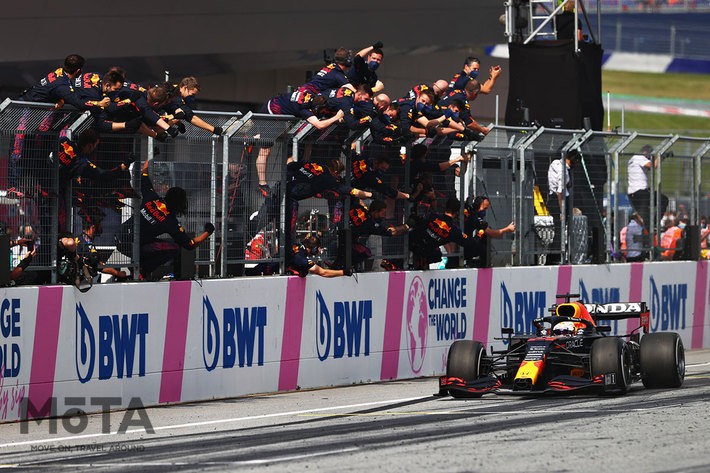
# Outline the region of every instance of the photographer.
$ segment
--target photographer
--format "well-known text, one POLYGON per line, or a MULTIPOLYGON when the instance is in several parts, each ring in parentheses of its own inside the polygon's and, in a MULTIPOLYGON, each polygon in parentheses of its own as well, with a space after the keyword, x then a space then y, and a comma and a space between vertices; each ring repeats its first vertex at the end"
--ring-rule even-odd
MULTIPOLYGON (((652 166, 657 170, 659 162, 658 158, 653 159, 652 153, 653 149, 651 145, 646 144, 641 149, 640 154, 635 154, 629 159, 627 171, 628 181, 628 186, 627 190, 629 199, 634 209, 639 215, 647 227, 650 223, 650 207, 651 195, 648 180, 648 173, 652 166)), ((661 194, 661 204, 656 213, 661 214, 666 211, 668 204, 668 199, 666 195, 661 194)), ((654 222, 659 222, 655 218, 654 222)))
POLYGON ((26 235, 16 240, 10 241, 10 247, 14 255, 16 246, 20 249, 19 255, 21 253, 22 247, 26 247, 26 252, 15 266, 10 273, 10 279, 14 285, 29 285, 33 283, 33 278, 26 270, 31 263, 36 253, 35 241, 33 237, 26 235))
POLYGON ((58 281, 65 284, 73 285, 82 292, 88 291, 93 286, 93 279, 98 272, 98 260, 95 258, 84 258, 77 253, 78 240, 68 233, 63 233, 59 236, 57 248, 57 273, 58 281))

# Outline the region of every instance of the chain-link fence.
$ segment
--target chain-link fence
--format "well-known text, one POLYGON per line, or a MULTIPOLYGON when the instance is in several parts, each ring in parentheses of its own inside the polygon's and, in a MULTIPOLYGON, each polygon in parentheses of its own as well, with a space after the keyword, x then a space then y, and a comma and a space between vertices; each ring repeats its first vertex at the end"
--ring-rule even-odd
MULTIPOLYGON (((225 130, 221 138, 187 123, 184 133, 164 143, 141 135, 95 133, 90 114, 55 109, 49 105, 7 101, 0 106, 0 144, 5 151, 0 158, 0 219, 13 239, 25 237, 34 241, 38 252, 30 268, 31 282, 57 281, 57 239, 64 230, 77 238, 82 251, 93 256, 106 276, 139 278, 142 252, 138 213, 147 201, 141 170, 145 169, 153 190, 161 200, 169 188, 184 188, 189 206, 179 219, 187 235, 198 236, 213 223, 217 231, 189 254, 183 267, 171 266, 180 276, 223 277, 286 272, 289 252, 309 235, 321 240, 316 262, 323 267, 354 268, 359 271, 411 268, 410 233, 405 228, 443 211, 447 200, 453 196, 463 202, 456 224, 466 231, 475 196, 487 196, 490 204, 485 219, 489 229, 501 229, 515 221, 514 234, 490 235, 484 252, 473 263, 462 249, 451 243, 441 248, 443 258, 431 267, 524 265, 623 261, 637 258, 658 260, 706 256, 710 205, 702 176, 709 172, 710 139, 631 133, 607 133, 578 130, 496 127, 480 142, 459 141, 443 136, 391 143, 375 141, 368 130, 351 130, 339 123, 323 130, 290 116, 212 112, 197 112, 202 119, 225 130), (299 188, 299 175, 312 175, 330 173, 338 178, 325 188, 299 188), (369 218, 372 207, 377 223, 365 232, 358 226, 369 218), (557 165, 559 183, 551 190, 549 177, 557 165), (577 155, 567 172, 561 172, 564 158, 577 155), (372 193, 372 198, 363 199, 353 188, 372 193), (637 230, 631 220, 640 224, 640 236, 626 237, 637 230), (668 241, 678 250, 669 252, 668 241)), ((22 246, 12 249, 13 266, 28 249, 22 246)))

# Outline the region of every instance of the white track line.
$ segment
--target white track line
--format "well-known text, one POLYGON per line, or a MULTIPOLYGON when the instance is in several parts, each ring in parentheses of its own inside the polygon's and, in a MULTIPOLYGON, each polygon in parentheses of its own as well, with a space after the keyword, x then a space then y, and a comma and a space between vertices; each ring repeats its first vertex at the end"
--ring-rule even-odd
MULTIPOLYGON (((293 416, 317 412, 367 407, 372 406, 421 400, 431 398, 431 396, 420 396, 418 397, 395 399, 329 407, 275 413, 216 420, 196 422, 172 425, 154 427, 155 431, 171 430, 229 423, 271 418, 293 416)), ((120 432, 99 433, 46 439, 15 442, 0 444, 0 448, 23 446, 40 444, 70 440, 80 440, 92 438, 99 438, 117 435, 120 432)), ((146 433, 145 429, 135 429, 127 430, 121 434, 142 433, 146 433)))

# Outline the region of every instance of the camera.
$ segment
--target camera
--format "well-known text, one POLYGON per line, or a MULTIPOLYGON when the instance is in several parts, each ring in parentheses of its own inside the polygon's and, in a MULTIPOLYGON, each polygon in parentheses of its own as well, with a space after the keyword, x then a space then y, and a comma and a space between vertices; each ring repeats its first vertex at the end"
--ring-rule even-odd
POLYGON ((35 243, 33 239, 26 244, 27 251, 28 253, 33 251, 35 247, 35 243))

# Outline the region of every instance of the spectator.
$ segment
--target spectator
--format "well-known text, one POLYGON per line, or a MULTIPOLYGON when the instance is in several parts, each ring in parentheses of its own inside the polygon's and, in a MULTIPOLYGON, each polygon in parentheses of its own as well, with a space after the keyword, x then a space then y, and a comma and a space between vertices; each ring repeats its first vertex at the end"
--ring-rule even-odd
MULTIPOLYGON (((629 199, 634 209, 639 215, 644 223, 648 225, 651 221, 650 208, 651 195, 648 180, 648 173, 652 165, 656 168, 658 167, 658 158, 652 159, 652 152, 653 148, 648 144, 641 147, 641 153, 633 155, 629 160, 627 170, 628 187, 627 190, 629 199)), ((661 194, 661 202, 660 209, 656 209, 659 214, 666 211, 668 204, 668 199, 665 195, 661 194)))
POLYGON ((669 227, 661 236, 661 259, 666 261, 683 259, 682 243, 682 239, 684 236, 684 230, 688 223, 688 219, 669 220, 669 227))
POLYGON ((488 197, 484 196, 476 196, 473 200, 470 205, 466 205, 464 211, 464 232, 470 238, 473 243, 465 248, 464 257, 467 267, 481 267, 481 264, 485 262, 483 258, 488 238, 499 238, 508 233, 512 233, 516 230, 514 221, 502 228, 498 229, 491 228, 485 219, 487 210, 490 206, 490 201, 488 197))
POLYGON ((643 251, 644 237, 644 233, 647 234, 644 230, 644 223, 637 212, 631 212, 625 234, 625 245, 626 247, 625 258, 627 262, 639 262, 644 261, 645 255, 643 251))
POLYGON ((141 180, 142 205, 140 212, 140 252, 141 274, 145 279, 158 280, 164 275, 157 271, 160 266, 176 260, 179 255, 180 248, 193 250, 209 238, 215 230, 214 225, 209 222, 205 223, 203 232, 194 238, 190 238, 176 217, 186 214, 188 207, 187 196, 185 190, 179 187, 171 187, 162 199, 155 191, 147 171, 148 161, 144 164, 141 180), (158 237, 165 233, 170 234, 171 240, 163 240, 158 237))
MULTIPOLYGON (((547 208, 550 214, 555 220, 555 227, 554 238, 551 248, 555 250, 561 250, 561 229, 570 219, 572 212, 569 200, 570 192, 572 188, 571 171, 581 160, 580 152, 577 149, 567 150, 564 160, 564 165, 562 159, 553 160, 548 167, 548 185, 549 193, 547 201, 547 208), (562 214, 563 200, 565 201, 565 210, 562 214)), ((547 261, 554 264, 560 262, 557 257, 548 257, 547 261)))

